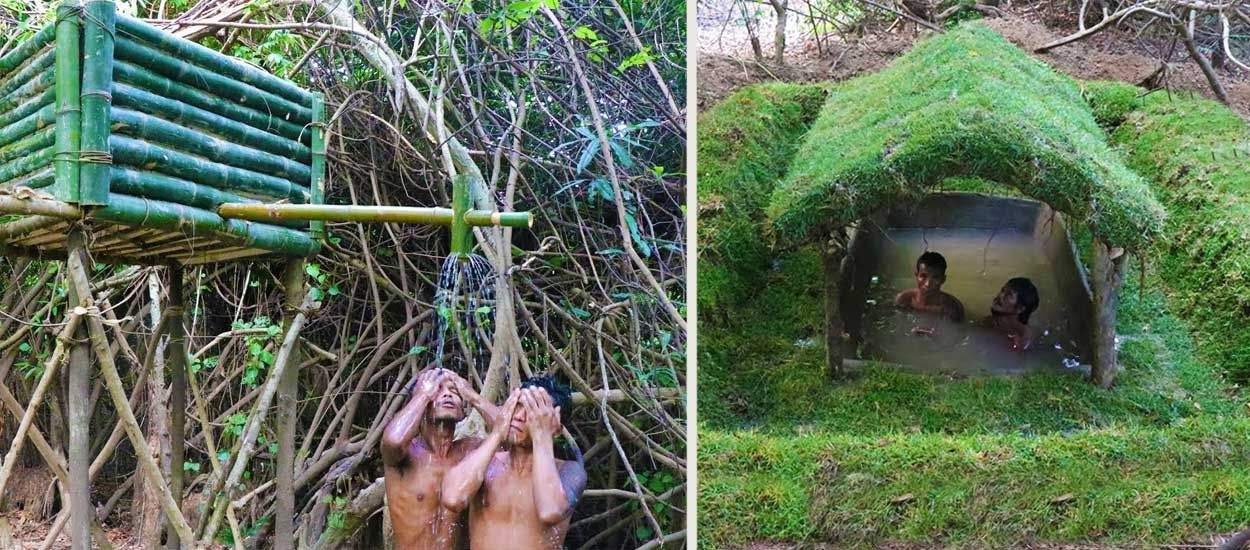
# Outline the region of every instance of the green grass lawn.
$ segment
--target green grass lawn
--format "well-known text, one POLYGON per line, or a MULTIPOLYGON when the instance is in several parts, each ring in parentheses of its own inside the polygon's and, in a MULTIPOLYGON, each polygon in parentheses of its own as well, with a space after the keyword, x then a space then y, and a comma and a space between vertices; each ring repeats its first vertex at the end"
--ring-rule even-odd
POLYGON ((702 548, 726 548, 758 540, 821 541, 868 548, 888 538, 1001 547, 1029 540, 1155 543, 1194 541, 1250 520, 1250 423, 1246 405, 1194 350, 1186 323, 1168 314, 1158 281, 1148 275, 1145 289, 1137 272, 1128 277, 1120 309, 1121 360, 1125 369, 1110 392, 1086 383, 1077 373, 955 379, 870 366, 847 381, 833 383, 824 378, 818 257, 804 250, 780 259, 758 298, 735 312, 732 328, 705 324, 700 334, 700 539, 702 548))

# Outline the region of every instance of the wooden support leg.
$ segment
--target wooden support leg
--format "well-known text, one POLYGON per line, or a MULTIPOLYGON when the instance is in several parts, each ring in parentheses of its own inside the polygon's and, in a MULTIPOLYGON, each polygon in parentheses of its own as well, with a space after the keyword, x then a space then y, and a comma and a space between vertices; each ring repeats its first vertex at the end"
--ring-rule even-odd
MULTIPOLYGON (((187 384, 186 367, 187 353, 184 336, 184 326, 183 269, 181 265, 175 264, 170 267, 169 300, 165 314, 169 320, 167 324, 169 337, 167 348, 169 355, 167 362, 170 373, 170 491, 174 498, 176 506, 181 509, 183 490, 183 465, 185 453, 185 420, 187 384)), ((178 550, 181 546, 177 530, 170 525, 166 537, 168 550, 178 550)))
MULTIPOLYGON (((69 494, 71 515, 69 532, 74 550, 91 550, 91 520, 93 516, 90 498, 89 464, 91 459, 89 445, 90 419, 91 413, 89 409, 90 393, 91 355, 85 340, 85 330, 78 330, 75 335, 80 341, 72 346, 69 359, 67 396, 69 428, 68 462, 69 494)), ((86 236, 81 226, 77 225, 70 229, 67 244, 68 254, 66 263, 69 272, 78 270, 86 274, 86 236)), ((70 283, 67 303, 73 307, 84 305, 90 301, 90 291, 88 286, 77 288, 70 283)))
MULTIPOLYGON (((279 450, 277 460, 274 536, 274 548, 294 548, 294 530, 295 499, 293 479, 294 474, 295 434, 297 427, 297 414, 299 367, 302 360, 299 356, 299 345, 291 350, 292 355, 288 361, 289 367, 283 372, 278 388, 276 418, 279 450)), ((289 261, 282 276, 285 293, 285 309, 283 326, 291 327, 307 292, 305 269, 305 260, 301 258, 289 261)))
POLYGON ((826 373, 831 380, 844 376, 842 347, 844 328, 840 304, 840 284, 842 260, 846 250, 831 240, 822 252, 822 259, 824 278, 826 373))
POLYGON ((1091 381, 1100 387, 1109 389, 1112 385, 1117 366, 1115 345, 1118 292, 1123 282, 1123 266, 1125 255, 1123 249, 1114 249, 1099 240, 1095 239, 1092 244, 1093 254, 1091 283, 1093 292, 1093 352, 1091 375, 1091 381))
MULTIPOLYGON (((95 314, 88 314, 87 321, 91 342, 103 377, 114 406, 125 425, 127 435, 134 449, 143 474, 154 486, 159 487, 163 509, 179 536, 186 541, 194 540, 191 531, 170 492, 159 465, 155 460, 130 406, 124 387, 112 358, 106 332, 100 319, 95 314)), ((95 305, 90 296, 88 275, 84 263, 72 261, 68 261, 70 280, 88 308, 92 309, 95 305)), ((82 480, 87 480, 88 473, 84 462, 82 480)))
POLYGON ((315 305, 309 296, 305 295, 303 303, 289 325, 281 346, 272 366, 271 371, 245 428, 227 478, 219 487, 214 487, 214 492, 217 496, 212 504, 209 519, 201 535, 200 544, 207 546, 212 539, 226 512, 232 504, 231 498, 233 490, 239 482, 255 450, 255 445, 260 429, 266 418, 283 375, 288 368, 293 350, 297 347, 298 338, 307 317, 305 311, 315 305))

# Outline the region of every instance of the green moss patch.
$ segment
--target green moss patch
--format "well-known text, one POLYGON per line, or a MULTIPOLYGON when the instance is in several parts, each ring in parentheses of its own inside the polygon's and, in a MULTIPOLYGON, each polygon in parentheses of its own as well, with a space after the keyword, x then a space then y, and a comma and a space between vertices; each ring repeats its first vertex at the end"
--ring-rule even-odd
POLYGON ((1063 540, 1142 545, 1208 541, 1211 534, 1239 529, 1250 514, 1250 419, 1182 423, 1166 429, 1112 427, 1075 433, 1032 436, 1013 434, 980 435, 890 434, 875 437, 835 434, 780 436, 749 432, 704 431, 699 438, 700 548, 734 548, 756 540, 833 542, 840 547, 872 548, 884 540, 897 539, 997 548, 1016 547, 1033 540, 1063 540))
MULTIPOLYGON (((1156 193, 1170 211, 1165 234, 1152 258, 1167 289, 1173 309, 1192 323, 1202 353, 1224 367, 1237 383, 1250 382, 1250 202, 1250 125, 1223 105, 1205 99, 1156 92, 1138 100, 1141 107, 1123 115, 1123 122, 1112 134, 1113 142, 1123 148, 1130 167, 1155 183, 1156 193)), ((1094 97, 1095 110, 1109 110, 1094 97)))
POLYGON ((766 83, 743 88, 700 116, 698 121, 699 281, 698 301, 701 312, 710 316, 721 306, 749 292, 761 270, 768 265, 770 251, 762 235, 763 213, 776 181, 782 177, 795 150, 826 97, 825 85, 766 83))
POLYGON ((836 85, 783 180, 774 191, 767 211, 783 241, 817 240, 823 228, 848 224, 902 200, 916 199, 950 176, 971 176, 1018 188, 1023 194, 1042 200, 1092 228, 1096 235, 1110 243, 1132 249, 1148 243, 1163 224, 1163 211, 1139 176, 1128 170, 1110 147, 1075 82, 1054 72, 981 24, 970 23, 922 42, 881 71, 836 85))

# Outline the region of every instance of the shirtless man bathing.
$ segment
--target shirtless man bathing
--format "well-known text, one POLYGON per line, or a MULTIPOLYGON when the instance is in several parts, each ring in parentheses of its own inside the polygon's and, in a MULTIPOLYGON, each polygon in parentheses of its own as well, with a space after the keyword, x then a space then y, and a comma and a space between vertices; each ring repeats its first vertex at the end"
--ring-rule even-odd
POLYGON ((459 510, 449 510, 442 506, 440 492, 444 476, 451 468, 482 443, 482 438, 464 438, 454 441, 455 425, 466 417, 466 406, 472 406, 480 412, 489 426, 498 424, 498 409, 472 390, 468 382, 450 370, 433 368, 419 374, 408 404, 397 413, 386 427, 381 444, 387 497, 397 550, 450 550, 462 547, 464 527, 459 510))
POLYGON ((549 375, 527 379, 519 390, 514 390, 501 409, 501 415, 486 439, 448 472, 443 480, 442 505, 455 512, 469 509, 470 547, 474 550, 508 549, 557 550, 561 548, 568 530, 572 513, 586 486, 587 476, 581 461, 565 461, 554 457, 554 439, 562 430, 561 412, 569 409, 570 399, 568 390, 556 384, 549 375))
MULTIPOLYGON (((941 254, 930 251, 922 254, 916 261, 914 275, 917 287, 902 291, 895 297, 895 305, 901 308, 939 315, 943 318, 956 323, 963 322, 965 314, 963 304, 954 296, 940 290, 946 279, 947 262, 941 254)), ((936 328, 924 326, 918 326, 913 329, 913 334, 931 336, 936 334, 936 328)))

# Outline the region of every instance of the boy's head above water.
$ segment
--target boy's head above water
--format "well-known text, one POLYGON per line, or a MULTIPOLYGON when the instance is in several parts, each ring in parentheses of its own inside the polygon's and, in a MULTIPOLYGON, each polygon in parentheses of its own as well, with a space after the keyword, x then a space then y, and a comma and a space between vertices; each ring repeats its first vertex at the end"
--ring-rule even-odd
POLYGON ((945 258, 939 253, 928 251, 922 254, 917 260, 915 268, 915 276, 918 290, 923 294, 927 295, 939 292, 946 279, 947 264, 945 258))
POLYGON ((1037 287, 1027 278, 1017 277, 1009 280, 1001 289, 999 293, 992 301, 991 310, 994 315, 1015 315, 1021 323, 1027 324, 1031 314, 1037 309, 1040 303, 1040 299, 1037 287))

